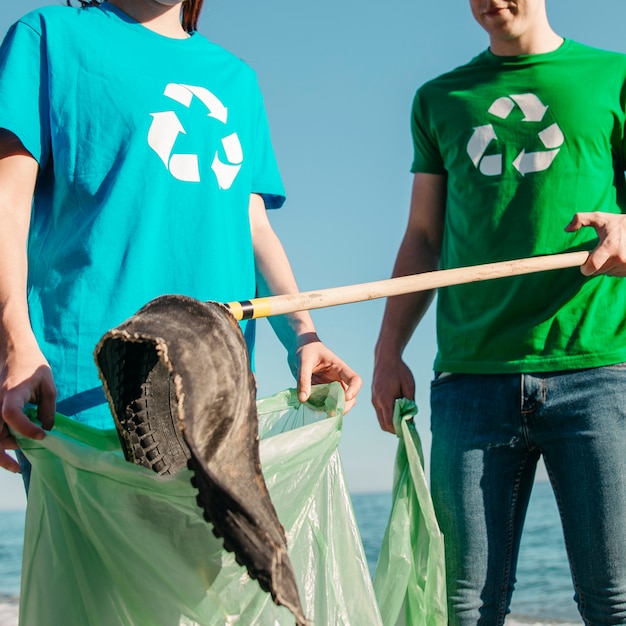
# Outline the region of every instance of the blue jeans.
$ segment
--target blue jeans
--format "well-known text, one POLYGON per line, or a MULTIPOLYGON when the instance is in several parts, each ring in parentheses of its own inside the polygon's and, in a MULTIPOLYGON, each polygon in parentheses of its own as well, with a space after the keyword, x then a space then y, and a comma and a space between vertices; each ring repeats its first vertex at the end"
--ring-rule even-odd
POLYGON ((626 624, 626 364, 558 373, 498 375, 446 375, 433 381, 431 391, 431 421, 432 437, 431 478, 432 496, 446 546, 449 622, 452 626, 501 626, 508 611, 515 581, 515 574, 522 529, 538 460, 543 457, 560 512, 577 604, 585 625, 592 626, 626 624))

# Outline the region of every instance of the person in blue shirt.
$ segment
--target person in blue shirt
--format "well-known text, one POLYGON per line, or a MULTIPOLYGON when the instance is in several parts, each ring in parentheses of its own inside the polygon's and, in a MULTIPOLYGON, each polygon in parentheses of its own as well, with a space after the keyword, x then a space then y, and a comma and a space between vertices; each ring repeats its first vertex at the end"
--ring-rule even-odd
MULTIPOLYGON (((31 12, 11 27, 0 49, 0 457, 0 467, 17 473, 19 463, 6 451, 17 447, 8 427, 24 436, 40 440, 53 425, 55 410, 98 428, 112 428, 113 422, 98 376, 92 353, 101 335, 126 319, 151 299, 169 293, 222 302, 299 291, 284 250, 268 219, 266 210, 282 206, 284 192, 272 149, 265 111, 255 74, 246 64, 195 31, 203 0, 112 0, 81 2, 81 6, 51 6, 31 12), (28 420, 22 409, 35 403, 42 428, 28 420)), ((346 390, 346 409, 353 407, 362 379, 320 341, 308 312, 270 318, 274 330, 286 348, 302 402, 309 396, 311 384, 339 380, 346 390)), ((241 326, 251 353, 254 345, 254 321, 241 326)))

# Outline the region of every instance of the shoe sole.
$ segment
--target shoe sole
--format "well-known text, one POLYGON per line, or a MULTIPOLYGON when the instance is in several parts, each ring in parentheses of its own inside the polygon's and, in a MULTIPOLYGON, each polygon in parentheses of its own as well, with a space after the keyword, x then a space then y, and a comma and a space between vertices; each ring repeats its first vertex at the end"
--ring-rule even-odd
POLYGON ((223 538, 224 546, 272 598, 274 602, 291 610, 298 626, 307 626, 301 605, 294 571, 288 555, 285 534, 270 498, 261 470, 258 446, 258 418, 256 410, 256 385, 250 366, 248 351, 240 327, 226 307, 181 296, 164 296, 149 303, 123 324, 105 334, 95 349, 95 358, 125 456, 128 460, 162 474, 172 474, 187 466, 195 473, 191 483, 199 490, 197 500, 216 536, 223 538))

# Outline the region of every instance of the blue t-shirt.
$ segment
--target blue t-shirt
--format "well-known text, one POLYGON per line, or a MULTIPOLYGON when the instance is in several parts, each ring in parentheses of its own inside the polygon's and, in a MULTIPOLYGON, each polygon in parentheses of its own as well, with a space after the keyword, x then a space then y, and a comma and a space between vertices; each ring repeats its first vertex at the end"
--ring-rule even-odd
MULTIPOLYGON (((271 145, 265 111, 254 72, 240 60, 195 32, 187 39, 170 39, 149 30, 106 2, 95 8, 48 7, 28 14, 10 29, 0 49, 0 126, 14 132, 40 165, 28 246, 28 299, 32 325, 42 350, 51 365, 58 391, 58 411, 99 427, 112 427, 92 353, 102 334, 126 320, 151 299, 169 292, 222 303, 255 297, 256 281, 248 212, 250 193, 262 194, 268 209, 282 206, 284 193, 271 145)), ((251 348, 254 340, 254 328, 250 323, 243 330, 251 348)))

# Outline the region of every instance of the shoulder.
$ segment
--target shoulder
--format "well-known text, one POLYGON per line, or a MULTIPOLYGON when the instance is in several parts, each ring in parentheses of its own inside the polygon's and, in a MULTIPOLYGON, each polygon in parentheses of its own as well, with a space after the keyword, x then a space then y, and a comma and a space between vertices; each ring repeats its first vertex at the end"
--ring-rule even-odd
POLYGON ((247 62, 228 50, 210 40, 203 35, 196 32, 193 36, 193 46, 189 51, 193 57, 195 66, 199 72, 209 73, 220 80, 229 84, 231 88, 239 93, 241 97, 252 101, 260 99, 261 95, 257 73, 247 62))
POLYGON ((79 13, 82 10, 75 7, 56 5, 52 5, 36 9, 24 15, 16 24, 20 24, 28 27, 42 34, 46 31, 47 27, 72 21, 78 19, 79 13))
POLYGON ((588 85, 595 84, 597 89, 613 91, 617 89, 621 92, 626 81, 626 54, 583 44, 572 40, 566 40, 563 54, 556 60, 563 66, 561 72, 588 85))
POLYGON ((246 61, 220 45, 212 41, 200 33, 196 31, 193 36, 195 49, 200 53, 220 62, 225 67, 236 73, 247 77, 251 80, 256 82, 256 72, 246 61))
POLYGON ((85 11, 79 8, 60 5, 52 5, 37 9, 25 14, 8 29, 4 40, 8 43, 14 36, 21 40, 20 35, 28 33, 32 36, 46 40, 52 40, 65 41, 67 36, 80 31, 80 25, 76 23, 81 19, 81 14, 85 11))
POLYGON ((621 64, 626 64, 626 54, 619 52, 600 48, 581 43, 574 40, 566 39, 564 45, 566 56, 572 59, 577 59, 584 58, 592 61, 605 62, 609 62, 621 64))
POLYGON ((458 66, 435 77, 425 82, 417 89, 416 98, 433 96, 439 93, 445 93, 463 84, 477 72, 489 66, 487 52, 485 51, 476 56, 466 63, 458 66))

